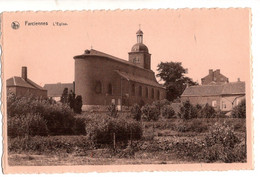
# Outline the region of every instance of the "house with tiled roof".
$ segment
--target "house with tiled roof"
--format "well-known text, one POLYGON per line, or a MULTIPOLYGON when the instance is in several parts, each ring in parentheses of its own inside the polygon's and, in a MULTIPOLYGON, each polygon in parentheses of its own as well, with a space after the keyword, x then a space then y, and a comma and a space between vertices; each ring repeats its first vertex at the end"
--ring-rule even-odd
POLYGON ((31 80, 27 77, 27 67, 22 67, 22 72, 21 77, 16 76, 10 77, 12 78, 7 79, 6 83, 7 91, 8 94, 11 93, 15 94, 18 97, 34 97, 43 98, 47 98, 47 90, 42 87, 31 80))
POLYGON ((45 88, 48 92, 48 97, 53 99, 57 101, 60 101, 60 99, 65 88, 67 88, 69 92, 72 91, 74 92, 74 84, 72 83, 57 83, 53 84, 45 84, 44 86, 44 90, 45 88))
POLYGON ((245 100, 245 82, 237 81, 239 82, 234 82, 218 85, 219 84, 211 85, 201 85, 188 87, 186 88, 181 96, 181 100, 184 101, 190 101, 190 103, 194 105, 198 104, 203 105, 208 104, 212 106, 217 110, 228 112, 235 106, 239 104, 244 98, 245 100))
POLYGON ((227 77, 222 74, 221 75, 220 69, 218 69, 214 71, 212 70, 214 69, 210 69, 209 72, 209 74, 201 79, 201 84, 204 85, 219 84, 224 84, 229 82, 229 79, 227 77))

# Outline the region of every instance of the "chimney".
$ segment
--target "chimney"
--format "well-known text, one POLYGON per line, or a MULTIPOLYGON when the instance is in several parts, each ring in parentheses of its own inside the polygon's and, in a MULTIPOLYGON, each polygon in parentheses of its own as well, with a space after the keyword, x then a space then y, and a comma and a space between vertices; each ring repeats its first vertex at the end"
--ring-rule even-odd
POLYGON ((27 78, 27 67, 23 66, 22 69, 22 77, 26 82, 27 78))
POLYGON ((237 82, 240 82, 240 78, 239 79, 238 77, 237 82))
POLYGON ((213 69, 209 69, 209 75, 212 75, 213 73, 213 69))
POLYGON ((218 69, 214 72, 216 72, 216 74, 220 74, 220 69, 218 69))

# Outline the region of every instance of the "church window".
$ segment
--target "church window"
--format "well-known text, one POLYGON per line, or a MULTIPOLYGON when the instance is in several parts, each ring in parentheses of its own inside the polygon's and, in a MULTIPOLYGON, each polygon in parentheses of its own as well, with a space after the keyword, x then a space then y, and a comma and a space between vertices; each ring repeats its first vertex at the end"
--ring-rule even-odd
POLYGON ((158 89, 157 94, 157 99, 160 100, 160 91, 158 89))
POLYGON ((148 97, 148 87, 146 87, 145 90, 145 95, 147 99, 148 97))
POLYGON ((139 96, 142 96, 142 86, 139 86, 139 96))
POLYGON ((151 98, 154 99, 154 88, 152 88, 152 92, 151 95, 152 93, 151 98))
POLYGON ((96 81, 95 88, 95 92, 98 94, 102 93, 102 85, 101 81, 96 81))
POLYGON ((137 57, 136 56, 133 60, 134 63, 140 63, 140 59, 137 57))
POLYGON ((131 89, 132 96, 133 95, 135 95, 135 84, 133 82, 131 89))
POLYGON ((110 83, 109 82, 108 87, 107 93, 110 95, 112 95, 112 84, 110 83))

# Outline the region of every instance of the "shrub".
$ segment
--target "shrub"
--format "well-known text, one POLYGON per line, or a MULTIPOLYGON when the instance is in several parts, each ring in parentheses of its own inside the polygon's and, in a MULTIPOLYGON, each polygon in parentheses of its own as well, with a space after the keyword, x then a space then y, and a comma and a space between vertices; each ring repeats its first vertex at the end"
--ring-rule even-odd
POLYGON ((178 114, 180 118, 184 119, 188 119, 195 118, 198 116, 197 111, 197 109, 188 101, 184 101, 186 102, 183 102, 181 107, 180 110, 179 114, 178 114))
POLYGON ((75 119, 73 116, 73 112, 67 104, 65 104, 55 103, 50 100, 38 99, 27 97, 18 98, 14 96, 9 96, 8 99, 7 103, 7 107, 8 117, 20 116, 24 116, 28 114, 39 114, 45 121, 50 135, 64 135, 73 134, 73 132, 72 128, 74 124, 75 119))
POLYGON ((231 112, 231 116, 234 118, 246 118, 246 101, 244 98, 238 105, 233 108, 231 112))
POLYGON ((109 114, 108 112, 108 116, 114 117, 114 118, 118 117, 118 112, 117 108, 115 104, 112 104, 108 106, 108 109, 107 107, 109 114))
POLYGON ((235 134, 233 129, 224 122, 223 124, 216 123, 211 129, 209 134, 205 137, 206 148, 203 152, 205 157, 208 162, 214 162, 220 160, 226 162, 231 162, 242 161, 241 156, 237 154, 237 151, 234 151, 235 147, 241 142, 235 134))
POLYGON ((86 128, 85 130, 86 126, 85 119, 83 118, 75 118, 74 124, 72 128, 74 136, 75 135, 86 135, 86 128))
POLYGON ((170 105, 170 101, 166 100, 168 99, 165 99, 161 100, 155 101, 151 104, 157 107, 155 108, 157 108, 160 112, 162 108, 167 105, 170 105))
POLYGON ((141 123, 137 122, 138 121, 128 119, 124 117, 116 118, 111 117, 107 115, 97 114, 92 114, 87 117, 86 127, 87 137, 98 144, 112 144, 113 142, 113 134, 115 134, 116 138, 116 142, 122 142, 126 143, 129 139, 135 140, 139 140, 142 136, 142 128, 141 123))
POLYGON ((75 100, 75 102, 73 108, 75 113, 81 114, 82 110, 82 96, 78 95, 75 100))
POLYGON ((7 133, 8 131, 8 136, 14 138, 14 137, 35 136, 37 135, 42 136, 47 136, 48 132, 48 127, 47 129, 46 121, 38 114, 33 114, 29 113, 26 115, 16 116, 12 117, 8 117, 7 121, 8 123, 8 128, 7 133))
POLYGON ((214 118, 216 113, 215 109, 211 106, 208 104, 207 104, 202 108, 201 113, 201 117, 204 118, 214 118))
POLYGON ((166 105, 164 106, 163 106, 161 110, 162 116, 169 119, 169 118, 173 118, 175 116, 175 112, 172 106, 170 105, 166 105))
POLYGON ((150 105, 146 104, 146 105, 142 107, 141 111, 142 113, 141 117, 143 120, 150 121, 157 121, 159 119, 160 111, 155 105, 150 105))
POLYGON ((138 104, 134 104, 131 109, 130 114, 131 112, 131 117, 136 120, 139 121, 141 120, 141 116, 142 114, 140 106, 138 104))

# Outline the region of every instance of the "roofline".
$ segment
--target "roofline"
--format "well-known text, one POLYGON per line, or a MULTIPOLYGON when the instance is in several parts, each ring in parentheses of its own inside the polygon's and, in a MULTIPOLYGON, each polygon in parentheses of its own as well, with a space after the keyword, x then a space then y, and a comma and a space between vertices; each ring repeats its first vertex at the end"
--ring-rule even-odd
POLYGON ((215 96, 223 96, 236 95, 245 95, 245 93, 232 93, 228 94, 224 94, 210 95, 180 95, 183 96, 196 97, 202 97, 215 96))
POLYGON ((108 59, 108 58, 113 60, 114 61, 118 62, 119 63, 125 64, 131 66, 147 71, 155 73, 154 72, 154 71, 147 69, 144 68, 136 65, 132 63, 130 63, 130 62, 123 59, 121 59, 116 57, 114 57, 118 59, 114 59, 113 56, 111 57, 101 55, 91 54, 82 54, 84 55, 79 55, 72 57, 75 59, 86 59, 86 57, 99 57, 103 58, 108 59))
POLYGON ((47 91, 47 89, 42 89, 31 87, 22 86, 14 85, 10 85, 5 87, 16 87, 25 88, 38 90, 47 91))

